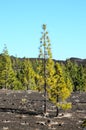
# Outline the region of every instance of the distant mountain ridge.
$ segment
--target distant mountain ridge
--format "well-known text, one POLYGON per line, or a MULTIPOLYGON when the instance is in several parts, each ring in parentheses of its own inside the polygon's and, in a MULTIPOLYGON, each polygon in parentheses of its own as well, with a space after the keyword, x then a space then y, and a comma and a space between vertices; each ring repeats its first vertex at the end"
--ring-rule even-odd
MULTIPOLYGON (((85 65, 86 65, 86 59, 83 59, 75 57, 70 57, 72 58, 69 58, 65 60, 60 60, 52 59, 56 62, 63 63, 65 64, 66 61, 69 60, 73 62, 75 62, 80 65, 80 64, 85 65)), ((26 59, 31 59, 29 60, 34 61, 39 60, 39 58, 31 58, 27 57, 29 58, 23 57, 24 58, 19 57, 11 56, 10 55, 11 59, 13 59, 17 58, 21 60, 26 59)), ((1 54, 0 54, 1 57, 3 55, 1 54)))
POLYGON ((84 64, 82 65, 86 64, 86 59, 77 58, 73 57, 71 57, 70 60, 79 64, 84 64))
MULTIPOLYGON (((60 60, 52 59, 56 62, 63 63, 65 64, 66 61, 69 60, 73 62, 75 62, 80 65, 80 64, 85 65, 86 65, 86 59, 76 58, 77 57, 72 57, 70 58, 69 58, 65 60, 60 60)), ((37 58, 29 58, 31 61, 39 59, 37 58)))

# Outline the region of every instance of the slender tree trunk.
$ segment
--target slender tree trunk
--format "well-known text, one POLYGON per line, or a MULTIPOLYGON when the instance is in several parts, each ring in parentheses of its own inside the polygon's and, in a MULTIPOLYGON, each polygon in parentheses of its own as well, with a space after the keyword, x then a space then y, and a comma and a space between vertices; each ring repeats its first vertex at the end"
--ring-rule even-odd
POLYGON ((58 116, 59 112, 59 110, 57 106, 56 108, 56 118, 58 116))
MULTIPOLYGON (((47 110, 47 104, 46 100, 47 96, 46 85, 46 46, 44 45, 44 114, 46 114, 47 110)), ((44 35, 44 44, 46 43, 45 40, 45 32, 44 35)))
POLYGON ((28 84, 27 86, 27 91, 28 89, 28 84))
MULTIPOLYGON (((59 112, 58 106, 56 106, 56 118, 58 116, 59 112)), ((57 100, 56 100, 58 103, 58 94, 57 96, 57 100)))
POLYGON ((46 81, 45 83, 44 88, 45 92, 44 90, 44 114, 46 114, 47 110, 47 98, 46 100, 47 96, 46 85, 46 81))

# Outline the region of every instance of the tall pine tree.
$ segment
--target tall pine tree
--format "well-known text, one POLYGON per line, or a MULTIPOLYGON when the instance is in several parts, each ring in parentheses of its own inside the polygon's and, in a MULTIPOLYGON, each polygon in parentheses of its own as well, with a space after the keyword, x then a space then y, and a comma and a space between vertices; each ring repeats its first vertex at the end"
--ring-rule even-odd
POLYGON ((2 88, 9 89, 13 88, 14 86, 14 82, 16 79, 15 74, 12 67, 12 63, 9 55, 8 52, 6 45, 5 44, 0 60, 0 86, 2 86, 2 88))
POLYGON ((40 61, 39 68, 39 78, 40 76, 42 81, 43 80, 42 84, 43 83, 44 83, 41 87, 44 85, 44 98, 45 96, 44 105, 44 113, 46 113, 47 99, 48 97, 57 107, 57 116, 58 114, 58 106, 62 107, 62 108, 70 106, 70 104, 64 103, 62 102, 68 97, 69 97, 71 92, 67 85, 68 85, 65 81, 65 79, 64 79, 61 67, 58 63, 56 65, 54 62, 52 58, 51 45, 50 40, 48 36, 48 32, 46 30, 46 25, 41 26, 43 27, 42 38, 41 36, 40 42, 39 57, 40 58, 39 63, 40 61), (61 103, 59 103, 59 98, 61 101, 61 103))

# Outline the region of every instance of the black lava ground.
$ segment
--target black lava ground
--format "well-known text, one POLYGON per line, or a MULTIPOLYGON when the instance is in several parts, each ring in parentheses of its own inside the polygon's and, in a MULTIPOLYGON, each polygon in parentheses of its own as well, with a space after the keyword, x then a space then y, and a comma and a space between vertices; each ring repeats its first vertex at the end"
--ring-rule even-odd
POLYGON ((84 91, 83 93, 77 92, 72 94, 69 100, 70 101, 72 102, 72 108, 69 110, 65 111, 59 110, 59 116, 57 117, 55 117, 56 110, 54 105, 51 102, 47 101, 47 109, 48 115, 46 116, 43 115, 43 94, 41 93, 36 92, 28 90, 29 91, 18 91, 4 90, 0 90, 0 130, 83 130, 83 127, 82 129, 81 125, 84 119, 86 119, 86 94, 84 91))

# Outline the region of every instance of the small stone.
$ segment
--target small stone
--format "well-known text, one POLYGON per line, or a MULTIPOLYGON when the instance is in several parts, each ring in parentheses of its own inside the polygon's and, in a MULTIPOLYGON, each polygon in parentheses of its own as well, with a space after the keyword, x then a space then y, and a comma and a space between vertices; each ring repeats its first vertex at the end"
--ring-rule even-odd
POLYGON ((3 127, 3 130, 9 130, 9 128, 7 127, 3 127))

